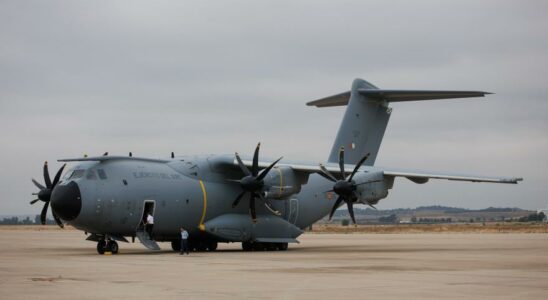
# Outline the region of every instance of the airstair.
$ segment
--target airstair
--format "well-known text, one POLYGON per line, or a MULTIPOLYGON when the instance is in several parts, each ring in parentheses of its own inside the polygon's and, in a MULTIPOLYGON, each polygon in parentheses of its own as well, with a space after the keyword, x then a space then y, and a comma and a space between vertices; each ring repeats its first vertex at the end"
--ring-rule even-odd
POLYGON ((157 243, 153 240, 151 240, 149 235, 147 232, 143 231, 137 231, 136 234, 137 237, 142 244, 147 248, 151 250, 161 250, 161 249, 157 243))

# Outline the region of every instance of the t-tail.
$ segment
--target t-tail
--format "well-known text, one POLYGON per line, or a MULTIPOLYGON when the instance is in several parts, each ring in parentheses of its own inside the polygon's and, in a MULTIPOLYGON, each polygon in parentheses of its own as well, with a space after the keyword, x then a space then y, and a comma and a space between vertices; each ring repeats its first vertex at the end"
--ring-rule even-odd
POLYGON ((442 91, 420 90, 388 90, 380 89, 363 79, 354 79, 351 90, 346 92, 324 98, 307 103, 310 106, 322 107, 341 106, 347 105, 346 110, 329 156, 328 161, 334 163, 338 162, 339 151, 342 146, 345 150, 345 163, 355 164, 367 153, 371 153, 364 165, 374 165, 392 110, 389 106, 389 102, 428 100, 475 97, 484 97, 489 92, 473 91, 442 91))

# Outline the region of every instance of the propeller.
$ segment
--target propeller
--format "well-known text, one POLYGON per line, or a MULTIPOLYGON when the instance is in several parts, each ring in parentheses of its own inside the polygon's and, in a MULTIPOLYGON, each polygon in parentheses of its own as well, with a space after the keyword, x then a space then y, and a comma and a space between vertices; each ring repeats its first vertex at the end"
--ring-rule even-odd
POLYGON ((354 224, 356 224, 353 207, 353 203, 358 197, 356 193, 357 186, 361 184, 370 183, 368 182, 358 184, 357 185, 353 179, 358 170, 361 166, 369 157, 370 153, 367 153, 355 166, 353 171, 348 178, 346 176, 344 162, 344 147, 341 147, 339 151, 339 157, 340 179, 338 179, 321 164, 320 165, 321 172, 318 174, 335 183, 332 190, 327 192, 335 192, 338 196, 333 207, 330 212, 329 217, 330 221, 335 211, 343 201, 347 204, 348 211, 354 224))
MULTIPOLYGON (((47 161, 44 163, 43 172, 45 186, 41 184, 34 179, 31 180, 34 184, 40 191, 32 194, 38 197, 30 202, 31 205, 39 201, 43 201, 45 203, 41 212, 40 218, 42 225, 46 225, 46 217, 50 201, 52 191, 59 181, 63 170, 65 168, 66 164, 65 164, 59 169, 54 178, 53 183, 50 178, 47 161)), ((62 228, 65 227, 61 221, 52 209, 52 214, 58 226, 62 228)))
POLYGON ((272 207, 271 203, 263 196, 262 191, 264 184, 264 179, 268 173, 282 158, 282 156, 259 173, 259 168, 258 164, 259 160, 258 156, 259 156, 260 143, 258 143, 254 153, 252 166, 251 170, 243 163, 238 153, 234 153, 239 166, 245 176, 240 180, 233 181, 239 183, 243 191, 238 195, 232 204, 233 208, 237 206, 246 193, 250 195, 249 206, 249 211, 253 221, 255 223, 257 218, 256 215, 256 209, 255 202, 257 198, 263 201, 266 208, 273 213, 277 215, 281 214, 272 207))

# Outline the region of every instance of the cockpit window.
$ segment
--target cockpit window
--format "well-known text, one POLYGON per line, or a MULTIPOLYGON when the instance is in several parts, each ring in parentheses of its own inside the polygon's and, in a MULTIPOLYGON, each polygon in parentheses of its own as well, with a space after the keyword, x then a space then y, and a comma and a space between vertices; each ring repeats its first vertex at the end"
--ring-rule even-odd
POLYGON ((106 173, 105 173, 103 169, 97 169, 97 173, 100 179, 107 179, 106 173))
POLYGON ((75 179, 83 177, 83 176, 85 172, 85 170, 81 170, 81 169, 79 170, 74 170, 68 179, 70 180, 71 179, 75 179))
POLYGON ((94 170, 90 169, 91 170, 88 170, 86 175, 86 179, 91 180, 96 180, 97 178, 96 174, 95 174, 94 170))

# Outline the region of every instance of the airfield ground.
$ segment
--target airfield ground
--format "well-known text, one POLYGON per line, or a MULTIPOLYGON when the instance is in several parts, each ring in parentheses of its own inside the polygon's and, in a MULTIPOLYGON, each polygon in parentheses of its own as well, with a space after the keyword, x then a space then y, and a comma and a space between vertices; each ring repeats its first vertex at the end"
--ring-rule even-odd
POLYGON ((176 299, 225 299, 229 298, 282 299, 407 299, 429 298, 502 299, 545 299, 548 292, 548 233, 498 233, 374 234, 354 233, 350 234, 306 233, 300 238, 301 244, 291 246, 287 252, 241 252, 238 244, 221 244, 217 253, 194 253, 187 257, 173 253, 167 243, 162 243, 163 251, 149 252, 138 244, 120 244, 121 252, 117 255, 98 256, 95 251, 95 244, 84 240, 84 233, 73 230, 59 230, 49 227, 39 230, 34 227, 16 227, 0 226, 0 299, 176 299))

